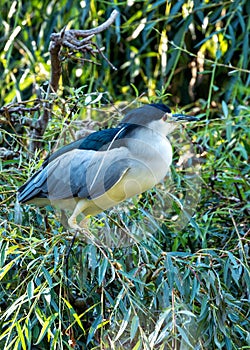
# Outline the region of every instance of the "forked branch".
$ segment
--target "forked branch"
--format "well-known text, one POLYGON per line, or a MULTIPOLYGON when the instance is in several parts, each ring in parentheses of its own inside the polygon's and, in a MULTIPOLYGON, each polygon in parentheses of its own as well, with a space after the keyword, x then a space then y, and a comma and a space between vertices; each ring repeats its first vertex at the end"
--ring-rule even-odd
MULTIPOLYGON (((114 10, 106 21, 98 27, 87 30, 77 30, 73 29, 67 30, 65 26, 60 33, 52 33, 50 37, 50 44, 49 48, 51 61, 51 76, 46 95, 45 100, 38 105, 31 107, 24 107, 22 101, 19 106, 10 104, 1 108, 0 113, 6 117, 10 115, 14 118, 20 113, 36 111, 42 106, 42 112, 36 121, 29 120, 31 134, 30 151, 32 152, 41 147, 41 139, 47 127, 51 114, 53 104, 53 100, 51 94, 57 92, 62 71, 62 61, 61 56, 63 47, 67 50, 67 56, 69 57, 78 52, 82 53, 84 56, 87 52, 92 56, 100 55, 104 59, 105 59, 112 68, 116 69, 104 54, 103 52, 104 48, 99 48, 97 44, 93 40, 94 36, 106 30, 114 21, 119 14, 117 10, 114 10)), ((81 58, 80 61, 85 61, 86 58, 81 58)), ((96 63, 87 59, 86 61, 93 63, 96 63)), ((12 119, 8 118, 8 122, 12 119)))

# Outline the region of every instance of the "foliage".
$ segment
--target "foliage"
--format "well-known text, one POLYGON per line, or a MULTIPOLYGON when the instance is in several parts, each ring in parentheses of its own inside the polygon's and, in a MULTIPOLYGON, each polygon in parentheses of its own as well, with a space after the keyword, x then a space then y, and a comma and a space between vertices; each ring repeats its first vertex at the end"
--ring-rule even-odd
POLYGON ((2 71, 1 90, 1 105, 29 100, 28 107, 33 105, 33 99, 46 98, 42 88, 38 93, 37 84, 45 89, 50 71, 48 49, 50 33, 60 30, 67 24, 72 28, 89 28, 101 23, 115 6, 122 13, 115 26, 96 39, 98 46, 106 46, 105 55, 120 69, 114 73, 104 60, 100 66, 86 62, 82 65, 77 54, 70 57, 63 51, 63 78, 58 96, 53 96, 54 102, 53 116, 44 136, 44 148, 32 156, 29 152, 29 128, 25 123, 26 118, 38 118, 39 111, 23 115, 15 115, 15 123, 7 114, 2 118, 1 139, 1 227, 0 256, 0 349, 250 349, 249 285, 249 151, 249 81, 248 60, 249 5, 247 1, 158 1, 110 2, 96 1, 77 2, 71 1, 21 1, 11 3, 7 0, 2 5, 1 18, 3 25, 0 61, 2 71), (48 209, 39 209, 27 205, 22 208, 15 202, 15 191, 39 166, 44 155, 73 137, 79 128, 90 129, 115 125, 113 109, 107 106, 114 99, 120 109, 124 96, 130 103, 135 94, 137 103, 162 100, 173 105, 177 104, 200 114, 200 122, 172 136, 174 148, 174 159, 171 177, 151 191, 100 216, 90 219, 86 236, 77 238, 68 256, 72 237, 63 227, 58 213, 48 209), (187 160, 179 161, 188 150, 191 155, 187 160), (139 97, 145 90, 148 97, 139 97), (92 119, 86 118, 90 110, 92 119))
POLYGON ((132 82, 138 90, 154 97, 157 90, 161 95, 171 93, 170 101, 174 104, 188 105, 199 99, 204 100, 204 108, 211 106, 211 88, 213 92, 213 101, 218 102, 222 99, 236 106, 247 95, 244 85, 249 83, 247 70, 248 64, 249 41, 248 37, 250 8, 247 0, 227 1, 187 1, 167 2, 163 0, 147 2, 147 6, 141 1, 118 2, 114 4, 98 1, 75 2, 71 0, 38 2, 34 0, 22 3, 22 1, 10 3, 6 0, 0 15, 4 26, 0 63, 4 73, 1 82, 1 104, 10 103, 16 95, 17 100, 30 98, 36 94, 36 85, 47 81, 50 71, 48 49, 50 33, 60 30, 67 24, 69 28, 89 28, 101 23, 111 12, 112 6, 117 8, 121 14, 113 28, 97 39, 99 47, 105 46, 107 56, 119 70, 113 73, 105 60, 100 68, 85 61, 84 70, 78 56, 64 54, 64 69, 63 86, 79 87, 88 83, 89 91, 107 91, 117 98, 127 93, 133 95, 132 82))

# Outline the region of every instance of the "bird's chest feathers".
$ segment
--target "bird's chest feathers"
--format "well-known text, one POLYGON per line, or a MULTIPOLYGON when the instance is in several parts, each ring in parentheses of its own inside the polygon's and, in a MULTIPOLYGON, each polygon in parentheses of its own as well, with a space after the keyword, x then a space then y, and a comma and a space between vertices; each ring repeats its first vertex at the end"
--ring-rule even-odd
POLYGON ((142 186, 145 190, 153 186, 163 179, 167 173, 170 165, 172 161, 172 148, 170 143, 168 139, 163 135, 149 131, 146 139, 144 133, 142 138, 139 133, 137 138, 132 140, 129 147, 131 152, 131 163, 132 165, 128 175, 129 176, 136 178, 140 181, 142 186))

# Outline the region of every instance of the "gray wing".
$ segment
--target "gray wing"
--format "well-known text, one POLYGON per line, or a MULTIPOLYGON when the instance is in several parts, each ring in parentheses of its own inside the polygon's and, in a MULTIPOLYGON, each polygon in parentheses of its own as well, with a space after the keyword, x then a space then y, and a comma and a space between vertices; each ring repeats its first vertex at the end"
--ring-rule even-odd
POLYGON ((73 150, 62 155, 50 163, 26 184, 19 195, 19 201, 25 202, 34 198, 47 198, 51 200, 66 199, 74 197, 85 198, 95 198, 103 194, 117 183, 129 168, 129 155, 126 147, 121 147, 104 152, 88 150, 73 150))
MULTIPOLYGON (((117 183, 129 169, 129 153, 125 147, 120 147, 104 152, 95 152, 83 174, 81 167, 78 166, 79 162, 75 160, 72 162, 71 175, 71 186, 73 195, 82 198, 94 199, 105 193, 117 183)), ((79 157, 79 161, 82 160, 81 151, 77 151, 79 157)))

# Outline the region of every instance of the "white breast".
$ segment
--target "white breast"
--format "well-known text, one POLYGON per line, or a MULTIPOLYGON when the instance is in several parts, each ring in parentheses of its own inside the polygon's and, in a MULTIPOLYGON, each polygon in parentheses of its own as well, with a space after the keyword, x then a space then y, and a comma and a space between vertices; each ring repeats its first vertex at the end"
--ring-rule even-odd
POLYGON ((137 179, 141 185, 144 191, 152 187, 164 178, 168 171, 172 161, 172 148, 170 143, 168 139, 163 135, 151 129, 145 130, 145 129, 140 132, 136 133, 136 138, 131 139, 128 145, 130 151, 131 157, 131 162, 132 166, 127 176, 131 176, 131 178, 137 179))

